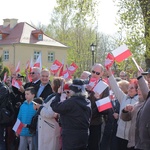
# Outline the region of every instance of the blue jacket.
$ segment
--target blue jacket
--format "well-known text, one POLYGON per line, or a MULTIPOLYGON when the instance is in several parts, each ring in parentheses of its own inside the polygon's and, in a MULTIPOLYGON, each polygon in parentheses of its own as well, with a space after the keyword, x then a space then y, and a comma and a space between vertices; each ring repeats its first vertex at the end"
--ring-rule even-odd
MULTIPOLYGON (((18 118, 23 124, 30 124, 33 116, 35 115, 36 111, 35 109, 34 111, 33 104, 32 102, 28 103, 27 100, 25 101, 24 102, 21 106, 19 111, 18 118)), ((31 136, 33 135, 29 133, 29 129, 27 128, 23 128, 20 134, 22 136, 31 136)))

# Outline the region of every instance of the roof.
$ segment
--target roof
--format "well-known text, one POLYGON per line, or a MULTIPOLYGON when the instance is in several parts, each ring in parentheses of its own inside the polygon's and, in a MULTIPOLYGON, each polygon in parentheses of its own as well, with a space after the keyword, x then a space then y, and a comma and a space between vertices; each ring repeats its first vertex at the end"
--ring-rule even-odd
POLYGON ((33 34, 34 33, 36 33, 35 30, 40 31, 38 30, 29 24, 25 22, 19 22, 21 23, 17 23, 15 27, 12 29, 10 29, 10 25, 8 25, 8 26, 4 28, 3 25, 0 25, 0 31, 3 31, 3 33, 8 33, 8 37, 7 35, 4 39, 0 40, 0 44, 11 44, 16 43, 31 44, 35 44, 48 46, 61 47, 67 48, 67 46, 51 38, 45 34, 43 32, 43 40, 41 40, 41 41, 36 38, 33 34))

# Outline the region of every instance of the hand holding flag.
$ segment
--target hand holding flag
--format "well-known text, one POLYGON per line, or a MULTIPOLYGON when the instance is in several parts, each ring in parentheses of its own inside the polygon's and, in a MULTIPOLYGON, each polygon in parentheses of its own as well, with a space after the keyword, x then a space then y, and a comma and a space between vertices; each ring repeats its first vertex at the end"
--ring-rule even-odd
POLYGON ((16 122, 13 127, 13 129, 19 136, 21 132, 23 128, 24 126, 25 128, 25 124, 24 124, 17 118, 16 122))

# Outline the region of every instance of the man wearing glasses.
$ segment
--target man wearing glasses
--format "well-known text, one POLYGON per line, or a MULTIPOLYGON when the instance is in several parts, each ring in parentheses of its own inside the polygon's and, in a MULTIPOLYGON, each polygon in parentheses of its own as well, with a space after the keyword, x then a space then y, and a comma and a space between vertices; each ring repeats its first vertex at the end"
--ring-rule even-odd
POLYGON ((31 78, 32 82, 29 82, 24 85, 24 89, 25 89, 28 87, 34 86, 33 87, 40 85, 41 81, 40 80, 40 72, 41 72, 40 68, 36 67, 33 67, 31 72, 29 73, 31 78))
MULTIPOLYGON (((91 102, 92 112, 92 116, 90 126, 90 132, 88 146, 88 150, 99 150, 100 148, 101 131, 102 119, 103 121, 102 116, 102 112, 100 113, 97 108, 95 101, 103 98, 109 96, 109 90, 108 86, 100 95, 98 93, 94 93, 92 90, 92 87, 89 85, 87 85, 87 89, 89 92, 89 98, 91 102)), ((95 78, 99 81, 97 82, 102 81, 103 83, 102 78, 104 71, 104 67, 100 64, 95 64, 92 68, 91 74, 91 78, 95 78)))

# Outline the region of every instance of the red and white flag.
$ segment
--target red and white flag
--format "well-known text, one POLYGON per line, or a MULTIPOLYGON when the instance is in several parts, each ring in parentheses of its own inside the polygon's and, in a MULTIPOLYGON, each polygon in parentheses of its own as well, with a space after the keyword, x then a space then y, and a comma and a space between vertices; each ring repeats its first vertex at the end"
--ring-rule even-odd
POLYGON ((101 80, 100 80, 93 89, 93 90, 95 93, 99 93, 99 96, 108 86, 108 84, 101 80))
POLYGON ((56 74, 61 67, 62 67, 62 63, 57 60, 55 60, 50 68, 50 71, 55 74, 56 74))
POLYGON ((7 72, 5 72, 3 80, 3 82, 6 82, 7 76, 7 72))
POLYGON ((68 67, 68 69, 71 75, 74 74, 74 73, 78 67, 74 62, 68 67))
POLYGON ((105 66, 107 70, 113 65, 114 61, 114 56, 111 54, 109 52, 105 60, 105 66))
POLYGON ((97 107, 99 112, 101 112, 110 108, 112 108, 112 104, 109 97, 106 97, 97 101, 96 102, 97 107))
POLYGON ((112 53, 115 59, 115 61, 120 62, 121 62, 133 54, 131 52, 126 45, 122 45, 116 49, 112 51, 112 53))
POLYGON ((71 79, 72 78, 70 72, 68 70, 64 70, 66 71, 63 71, 62 76, 64 79, 71 79))
POLYGON ((13 127, 13 130, 18 134, 20 134, 24 126, 24 124, 17 118, 16 122, 13 127))
POLYGON ((16 67, 15 71, 16 73, 20 72, 20 61, 19 61, 16 67))
POLYGON ((26 63, 26 65, 25 70, 29 70, 30 68, 30 62, 29 59, 26 63))
POLYGON ((93 89, 96 85, 98 83, 98 79, 96 78, 90 78, 89 84, 92 88, 93 89))
POLYGON ((20 89, 21 85, 22 87, 22 82, 15 79, 13 79, 12 82, 12 86, 16 87, 16 88, 20 89))
POLYGON ((42 69, 42 60, 41 53, 40 53, 36 61, 33 66, 33 67, 37 67, 41 69, 42 69))

